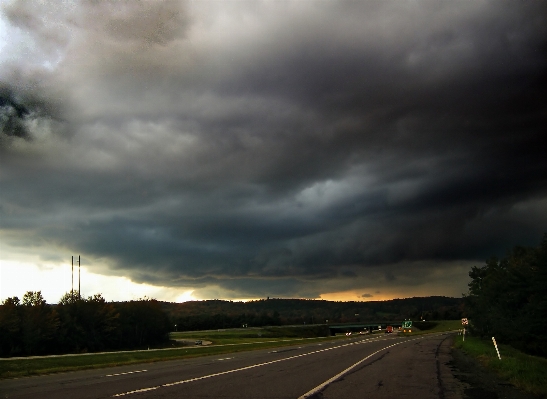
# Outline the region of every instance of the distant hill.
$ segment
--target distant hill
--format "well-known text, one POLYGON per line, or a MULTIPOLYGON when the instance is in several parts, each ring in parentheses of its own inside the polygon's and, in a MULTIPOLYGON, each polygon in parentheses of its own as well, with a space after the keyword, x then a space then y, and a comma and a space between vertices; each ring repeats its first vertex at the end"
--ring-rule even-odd
POLYGON ((162 308, 179 331, 189 330, 228 328, 272 325, 341 323, 373 321, 392 321, 408 319, 417 320, 440 320, 461 319, 463 312, 463 298, 456 298, 437 296, 388 300, 386 301, 351 302, 340 302, 320 300, 292 299, 264 299, 246 302, 236 302, 220 300, 192 301, 181 303, 161 302, 162 308))

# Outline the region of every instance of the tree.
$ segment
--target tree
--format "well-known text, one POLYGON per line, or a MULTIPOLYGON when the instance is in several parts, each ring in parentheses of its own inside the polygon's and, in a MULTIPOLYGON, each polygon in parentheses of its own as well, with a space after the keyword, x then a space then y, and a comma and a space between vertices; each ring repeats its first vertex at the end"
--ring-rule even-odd
POLYGON ((112 303, 107 303, 100 293, 86 298, 81 297, 70 292, 66 292, 62 297, 57 307, 61 323, 58 339, 59 350, 63 352, 80 352, 97 351, 115 348, 119 340, 120 328, 118 320, 119 315, 112 303))
POLYGON ((8 356, 20 351, 21 345, 21 305, 18 297, 9 297, 0 306, 0 356, 8 356))
POLYGON ((533 354, 547 355, 547 347, 543 344, 547 339, 547 289, 547 234, 545 234, 540 246, 535 248, 517 246, 512 249, 505 258, 500 260, 494 257, 488 260, 483 267, 473 266, 469 274, 472 280, 469 284, 469 293, 466 299, 466 310, 472 322, 472 331, 483 337, 495 336, 501 342, 505 342, 533 354))
POLYGON ((23 349, 26 355, 47 353, 49 344, 54 340, 56 332, 59 326, 59 320, 56 311, 52 307, 47 305, 40 291, 29 291, 24 294, 22 302, 22 317, 21 330, 23 349))
POLYGON ((154 299, 145 298, 135 301, 116 303, 116 309, 120 315, 120 324, 121 334, 124 342, 120 341, 120 345, 127 347, 140 347, 158 344, 167 342, 171 324, 166 314, 162 309, 158 301, 154 299))
POLYGON ((35 292, 31 291, 27 291, 24 295, 22 301, 22 305, 25 306, 42 306, 46 304, 46 302, 41 293, 41 291, 37 291, 35 292))

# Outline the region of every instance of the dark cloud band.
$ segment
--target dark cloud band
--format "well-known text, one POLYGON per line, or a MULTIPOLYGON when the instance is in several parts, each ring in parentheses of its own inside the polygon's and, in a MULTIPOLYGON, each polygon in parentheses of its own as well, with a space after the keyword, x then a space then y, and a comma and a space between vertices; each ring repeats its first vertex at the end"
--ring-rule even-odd
MULTIPOLYGON (((36 241, 85 253, 89 258, 108 259, 112 272, 159 285, 217 287, 226 295, 317 296, 323 292, 374 290, 365 277, 377 268, 386 267, 376 280, 393 287, 414 284, 405 270, 414 270, 418 282, 421 262, 438 262, 449 277, 461 264, 482 259, 517 243, 535 245, 546 223, 547 164, 542 145, 545 120, 546 17, 539 3, 481 2, 451 4, 423 1, 402 3, 214 2, 83 2, 70 9, 61 7, 47 18, 23 2, 17 0, 3 9, 12 30, 26 29, 25 39, 38 48, 30 58, 2 61, 13 72, 1 75, 0 116, 2 147, 1 233, 7 237, 25 230, 29 246, 36 241)), ((465 272, 459 283, 465 289, 465 272)))

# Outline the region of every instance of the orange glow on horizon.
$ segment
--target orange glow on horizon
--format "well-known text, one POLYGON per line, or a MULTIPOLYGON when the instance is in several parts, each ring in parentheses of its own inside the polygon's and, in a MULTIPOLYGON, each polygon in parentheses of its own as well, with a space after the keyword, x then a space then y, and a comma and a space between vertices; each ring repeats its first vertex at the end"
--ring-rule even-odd
POLYGON ((330 301, 357 301, 361 302, 376 301, 383 301, 395 299, 401 299, 415 297, 424 297, 434 295, 440 295, 436 293, 426 292, 420 289, 409 291, 405 289, 404 292, 399 290, 387 291, 383 291, 378 293, 374 293, 369 296, 363 297, 362 292, 368 290, 356 291, 353 290, 349 291, 336 292, 321 294, 319 299, 330 301))

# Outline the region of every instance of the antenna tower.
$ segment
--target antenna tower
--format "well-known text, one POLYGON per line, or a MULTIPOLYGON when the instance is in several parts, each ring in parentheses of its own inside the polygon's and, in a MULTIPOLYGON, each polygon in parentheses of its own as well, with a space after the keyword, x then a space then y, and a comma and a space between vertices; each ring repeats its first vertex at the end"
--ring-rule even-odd
POLYGON ((71 298, 73 301, 74 285, 74 256, 72 256, 72 277, 71 294, 71 298))
POLYGON ((81 298, 80 283, 80 265, 81 267, 80 258, 80 254, 78 257, 78 296, 79 300, 81 298))

